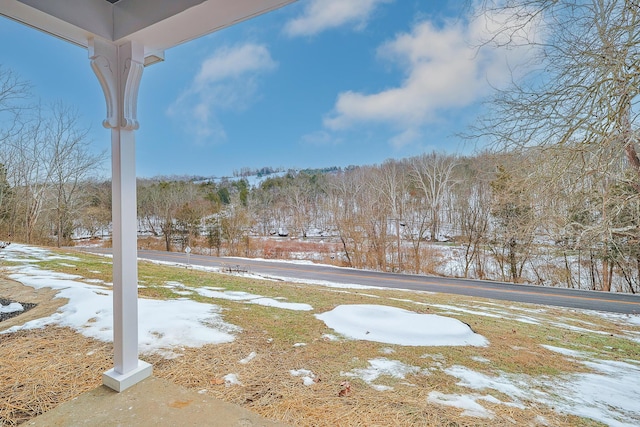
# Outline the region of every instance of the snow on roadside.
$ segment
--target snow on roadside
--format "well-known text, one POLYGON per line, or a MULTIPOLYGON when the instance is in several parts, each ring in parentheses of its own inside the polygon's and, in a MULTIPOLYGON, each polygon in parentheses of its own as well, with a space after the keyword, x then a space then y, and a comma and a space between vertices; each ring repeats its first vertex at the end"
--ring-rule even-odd
POLYGON ((61 255, 50 252, 47 249, 31 246, 22 245, 14 242, 13 244, 3 249, 2 253, 5 261, 23 263, 35 263, 46 260, 48 261, 57 260, 79 261, 80 258, 68 255, 61 255))
MULTIPOLYGON (((290 282, 294 283, 314 285, 327 287, 332 288, 344 289, 365 290, 378 290, 391 289, 389 288, 356 284, 339 283, 322 280, 304 279, 297 278, 293 277, 281 276, 270 275, 266 276, 265 274, 264 278, 270 278, 273 280, 290 282)), ((282 262, 288 262, 284 261, 280 260, 282 262)))
POLYGON ((640 326, 640 314, 622 314, 605 312, 601 312, 593 311, 592 314, 597 315, 608 320, 615 321, 627 324, 631 326, 640 326))
POLYGON ((489 311, 484 311, 472 310, 464 308, 449 305, 439 304, 433 304, 430 306, 445 310, 449 313, 454 312, 459 312, 481 316, 497 318, 501 318, 504 316, 500 315, 487 312, 489 311))

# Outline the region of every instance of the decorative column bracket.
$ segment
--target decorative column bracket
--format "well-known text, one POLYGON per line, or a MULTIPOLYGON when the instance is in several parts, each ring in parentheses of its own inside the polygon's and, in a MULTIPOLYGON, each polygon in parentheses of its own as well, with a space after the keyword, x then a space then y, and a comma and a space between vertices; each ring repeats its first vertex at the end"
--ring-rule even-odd
POLYGON ((119 127, 125 130, 136 130, 140 127, 137 118, 137 102, 140 83, 144 66, 144 47, 136 43, 128 43, 118 46, 111 43, 96 39, 90 39, 88 49, 91 66, 98 79, 104 93, 107 107, 107 117, 103 122, 103 127, 112 129, 119 127))

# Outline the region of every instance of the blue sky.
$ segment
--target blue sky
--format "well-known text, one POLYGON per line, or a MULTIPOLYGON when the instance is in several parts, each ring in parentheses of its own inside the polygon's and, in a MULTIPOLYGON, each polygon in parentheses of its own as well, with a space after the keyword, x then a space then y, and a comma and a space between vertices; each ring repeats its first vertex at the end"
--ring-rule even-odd
MULTIPOLYGON (((301 0, 296 3, 167 51, 164 62, 144 69, 138 104, 137 161, 138 176, 177 175, 227 176, 243 167, 309 168, 382 163, 385 159, 413 156, 426 151, 469 152, 473 150, 455 135, 477 116, 480 101, 489 93, 491 85, 502 85, 510 79, 508 70, 527 56, 520 50, 501 51, 493 48, 474 49, 487 35, 487 19, 470 19, 471 10, 462 6, 465 2, 436 2, 412 0, 301 0)), ((102 91, 90 68, 87 51, 5 19, 0 19, 0 39, 12 41, 2 43, 0 62, 33 84, 35 93, 44 103, 60 100, 78 108, 96 151, 110 149, 110 132, 100 126, 106 112, 102 91)))

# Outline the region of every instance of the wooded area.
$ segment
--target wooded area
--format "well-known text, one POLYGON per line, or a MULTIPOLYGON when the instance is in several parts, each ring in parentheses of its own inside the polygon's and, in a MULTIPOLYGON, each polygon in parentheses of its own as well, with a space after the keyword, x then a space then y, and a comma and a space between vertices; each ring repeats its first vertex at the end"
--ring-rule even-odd
MULTIPOLYGON (((492 155, 487 153, 466 157, 436 153, 400 160, 389 160, 381 165, 353 167, 328 173, 320 171, 291 171, 264 178, 257 187, 251 187, 245 177, 217 182, 162 178, 138 180, 139 247, 181 251, 188 247, 205 254, 277 258, 286 256, 292 245, 322 261, 360 268, 417 273, 441 273, 438 267, 445 263, 441 250, 454 249, 456 269, 451 274, 465 277, 606 290, 637 291, 640 283, 640 253, 638 246, 640 212, 637 195, 624 181, 624 169, 618 177, 606 176, 607 183, 616 178, 618 183, 606 187, 593 176, 551 179, 532 188, 530 178, 534 167, 545 171, 544 157, 536 159, 534 153, 492 155), (292 242, 309 242, 306 248, 292 242)), ((110 223, 110 182, 63 183, 68 209, 60 216, 59 187, 52 183, 33 186, 15 185, 4 171, 1 232, 19 241, 50 244, 73 244, 72 238, 109 238, 110 223), (26 193, 31 197, 32 204, 23 203, 26 193), (28 215, 36 206, 40 215, 28 215), (61 216, 66 221, 59 227, 61 216)))

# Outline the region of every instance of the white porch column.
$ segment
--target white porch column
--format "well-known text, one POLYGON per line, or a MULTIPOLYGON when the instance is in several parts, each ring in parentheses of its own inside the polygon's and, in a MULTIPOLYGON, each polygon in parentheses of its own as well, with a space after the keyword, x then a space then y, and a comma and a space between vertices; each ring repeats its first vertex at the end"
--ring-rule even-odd
POLYGON ((137 119, 137 96, 143 69, 144 57, 144 47, 136 43, 128 42, 119 46, 105 41, 93 39, 89 45, 89 55, 92 68, 98 78, 106 99, 107 109, 107 117, 102 124, 111 130, 112 156, 113 287, 114 367, 103 374, 103 384, 119 392, 150 376, 152 372, 152 365, 138 359, 137 228, 135 154, 135 131, 139 126, 137 119))

